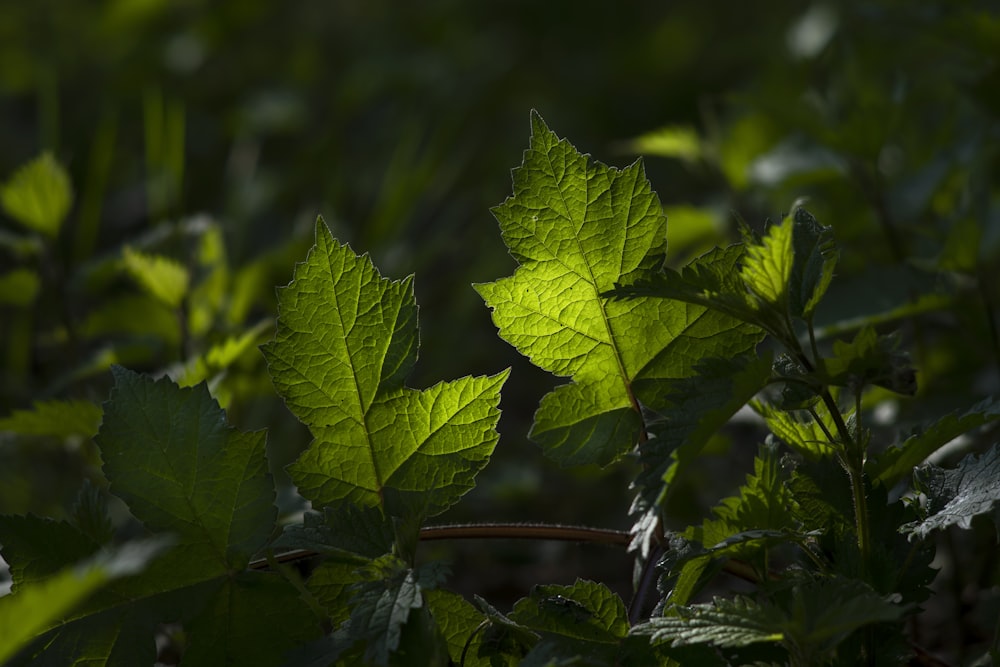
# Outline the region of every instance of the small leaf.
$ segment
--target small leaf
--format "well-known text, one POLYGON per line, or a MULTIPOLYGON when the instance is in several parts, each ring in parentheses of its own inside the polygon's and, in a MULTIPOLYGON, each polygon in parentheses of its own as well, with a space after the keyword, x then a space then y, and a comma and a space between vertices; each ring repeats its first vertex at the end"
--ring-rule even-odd
POLYGON ((629 626, 627 612, 620 597, 602 584, 579 579, 571 586, 534 586, 529 597, 516 602, 510 619, 539 633, 553 633, 590 641, 615 644, 626 636, 629 626))
POLYGON ((1000 402, 992 399, 985 399, 960 415, 957 411, 944 416, 932 424, 915 431, 901 443, 892 447, 868 462, 866 472, 874 481, 890 488, 941 447, 962 434, 1000 419, 1000 402))
POLYGON ((478 650, 482 642, 481 625, 487 618, 460 595, 449 591, 439 590, 428 590, 423 593, 428 608, 441 631, 448 645, 449 654, 454 665, 463 664, 467 667, 490 667, 490 659, 478 656, 478 650))
POLYGON ((123 260, 125 269, 144 291, 171 308, 178 308, 188 291, 189 277, 188 271, 178 262, 166 256, 143 253, 126 246, 123 250, 123 260))
POLYGON ((838 253, 833 236, 832 228, 821 225, 814 217, 803 208, 796 206, 791 217, 794 227, 793 240, 795 260, 790 282, 790 292, 791 314, 810 321, 816 307, 825 293, 833 277, 838 257, 838 253))
POLYGON ((688 161, 695 161, 701 158, 703 151, 700 138, 696 130, 689 126, 667 126, 644 134, 632 140, 628 144, 630 150, 637 154, 676 158, 688 161))
POLYGON ((764 302, 783 312, 787 309, 789 294, 789 284, 795 262, 793 241, 795 225, 787 218, 780 224, 772 224, 768 229, 760 245, 754 244, 748 245, 740 275, 749 290, 764 302))
POLYGON ((35 302, 41 287, 41 282, 37 273, 31 269, 21 268, 0 275, 0 305, 8 305, 25 308, 35 302))
POLYGON ((384 517, 378 508, 343 504, 324 508, 324 512, 308 511, 304 513, 302 524, 289 524, 273 546, 277 548, 302 549, 324 553, 346 552, 367 559, 375 559, 391 551, 395 540, 392 523, 384 517))
POLYGON ((72 399, 63 400, 36 401, 31 410, 15 410, 8 416, 0 419, 0 431, 7 431, 23 435, 48 436, 63 438, 74 436, 92 438, 97 432, 101 421, 102 411, 100 407, 88 401, 72 399))
POLYGON ((916 392, 916 373, 911 364, 907 355, 897 351, 898 339, 894 336, 878 335, 872 326, 865 326, 858 332, 850 343, 835 341, 833 345, 833 357, 824 361, 829 384, 847 386, 858 383, 873 384, 901 394, 912 395, 916 392))
POLYGON ((18 169, 8 182, 0 187, 0 203, 7 214, 26 227, 39 232, 50 238, 56 238, 72 203, 73 193, 68 174, 50 153, 45 153, 18 169))
POLYGON ((969 455, 962 459, 955 469, 945 469, 929 463, 914 472, 914 487, 926 496, 926 517, 922 520, 906 524, 900 528, 901 532, 922 539, 927 537, 932 531, 956 525, 960 528, 969 529, 975 516, 992 512, 1000 502, 1000 445, 995 445, 980 457, 969 455))
MULTIPOLYGON (((836 428, 832 421, 822 424, 827 428, 826 432, 813 417, 800 411, 794 412, 777 409, 769 403, 754 401, 749 404, 764 420, 771 432, 795 451, 810 459, 818 459, 829 458, 837 452, 837 446, 829 441, 827 433, 836 433, 836 428)), ((830 414, 824 410, 823 415, 830 414)))
POLYGON ((499 437, 495 430, 500 389, 509 374, 505 371, 490 377, 468 377, 422 390, 407 388, 403 383, 416 361, 418 334, 411 278, 395 282, 382 278, 368 257, 355 255, 348 246, 338 245, 321 219, 316 224, 316 242, 305 263, 297 265, 293 282, 279 291, 279 315, 276 337, 262 347, 276 388, 294 414, 310 428, 315 440, 289 470, 300 492, 319 507, 347 500, 361 505, 385 507, 392 516, 412 515, 416 503, 424 508, 425 516, 443 511, 472 487, 476 473, 485 465, 499 437))

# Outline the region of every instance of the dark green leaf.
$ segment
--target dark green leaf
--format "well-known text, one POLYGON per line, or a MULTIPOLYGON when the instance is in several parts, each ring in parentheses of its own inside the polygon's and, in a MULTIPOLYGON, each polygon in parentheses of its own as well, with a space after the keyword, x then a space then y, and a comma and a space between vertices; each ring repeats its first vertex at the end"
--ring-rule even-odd
POLYGON ((992 399, 985 399, 963 413, 954 412, 921 429, 917 429, 900 444, 892 447, 871 460, 866 466, 866 473, 876 482, 888 487, 892 487, 932 454, 945 444, 962 434, 1000 419, 1000 403, 992 399))
POLYGON ((115 387, 105 410, 104 421, 97 437, 111 489, 150 530, 175 533, 188 548, 198 545, 211 555, 220 572, 229 567, 244 567, 269 538, 277 514, 274 488, 265 458, 265 432, 241 433, 226 424, 224 413, 210 395, 204 384, 183 390, 166 379, 156 381, 119 367, 114 367, 115 387))
POLYGON ((0 419, 0 431, 8 431, 24 435, 50 436, 63 438, 73 436, 91 438, 97 433, 102 414, 101 408, 90 401, 80 400, 49 400, 35 402, 31 410, 15 410, 8 416, 0 419))
POLYGON ((900 530, 906 534, 925 539, 932 531, 949 527, 954 525, 966 529, 970 528, 972 519, 976 516, 992 512, 1000 501, 1000 445, 995 445, 979 457, 973 455, 965 456, 955 469, 946 469, 930 464, 917 469, 914 474, 914 487, 926 496, 926 515, 922 520, 903 525, 900 530))

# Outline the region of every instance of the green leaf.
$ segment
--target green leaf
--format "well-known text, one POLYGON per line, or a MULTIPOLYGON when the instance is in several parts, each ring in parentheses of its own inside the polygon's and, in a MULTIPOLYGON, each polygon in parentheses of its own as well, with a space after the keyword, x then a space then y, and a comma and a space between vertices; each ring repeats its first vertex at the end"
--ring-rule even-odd
MULTIPOLYGON (((763 418, 769 430, 778 438, 801 455, 814 460, 828 458, 837 453, 837 447, 828 440, 827 433, 836 433, 836 428, 831 418, 824 422, 826 432, 813 417, 803 411, 788 411, 779 409, 768 403, 760 401, 753 401, 749 404, 763 418)), ((824 410, 818 414, 829 416, 828 411, 824 410)))
POLYGON ((620 597, 602 584, 579 579, 571 586, 534 586, 529 597, 516 602, 510 619, 541 634, 552 633, 589 641, 616 644, 626 636, 629 625, 627 611, 620 597))
POLYGON ((74 436, 92 438, 97 432, 101 421, 102 411, 99 406, 84 400, 71 399, 63 400, 35 401, 31 410, 16 410, 6 417, 0 419, 0 431, 7 431, 23 435, 48 436, 63 438, 74 436))
POLYGON ((375 507, 361 507, 349 504, 343 504, 333 507, 326 507, 323 512, 310 511, 304 512, 302 524, 287 524, 281 537, 273 543, 275 548, 302 549, 324 553, 344 553, 355 554, 365 559, 377 558, 391 551, 395 540, 392 523, 375 507))
POLYGON ((838 258, 838 254, 831 227, 823 226, 808 211, 796 205, 791 216, 794 227, 793 242, 795 259, 789 285, 791 313, 806 320, 811 320, 813 313, 826 291, 833 277, 838 258))
POLYGON ((701 158, 703 150, 700 137, 695 129, 689 126, 667 126, 642 135, 632 140, 628 144, 629 149, 637 154, 676 158, 688 161, 695 161, 701 158))
POLYGON ((618 283, 628 283, 657 269, 664 260, 666 220, 639 162, 621 171, 592 161, 556 135, 533 112, 531 141, 521 166, 513 172, 513 196, 493 210, 510 253, 520 264, 511 277, 474 286, 492 310, 500 335, 541 368, 573 380, 543 397, 529 436, 561 465, 608 464, 630 450, 643 429, 638 407, 642 397, 633 389, 633 382, 685 376, 702 356, 721 356, 752 346, 753 333, 724 315, 652 297, 609 301, 601 297, 618 283))
POLYGON ((300 492, 319 507, 347 500, 361 505, 383 507, 396 516, 408 515, 415 502, 425 507, 427 515, 443 511, 473 486, 476 473, 485 465, 497 441, 499 391, 509 372, 487 377, 468 377, 420 391, 402 385, 417 359, 418 334, 411 278, 394 282, 381 277, 367 256, 356 256, 349 247, 337 244, 321 219, 316 225, 316 241, 305 263, 297 266, 293 282, 279 291, 279 319, 275 339, 262 347, 276 388, 294 414, 310 428, 315 440, 289 470, 300 492))
POLYGON ((18 587, 17 591, 0 598, 0 663, 4 663, 36 637, 57 624, 88 596, 114 579, 139 572, 164 548, 162 540, 149 540, 129 543, 110 551, 104 552, 76 565, 65 567, 49 576, 18 587))
POLYGON ((184 545, 201 545, 220 568, 246 566, 252 555, 267 541, 277 516, 274 487, 265 459, 265 432, 243 433, 227 426, 224 413, 210 396, 205 385, 182 389, 166 379, 156 381, 120 367, 111 369, 116 384, 105 410, 104 420, 96 440, 101 449, 105 473, 111 489, 150 530, 176 533, 184 545))
POLYGON ((470 603, 461 596, 453 592, 436 589, 424 591, 424 598, 431 613, 446 640, 450 657, 455 665, 463 664, 467 667, 490 667, 490 659, 478 656, 478 649, 482 644, 483 632, 477 632, 487 617, 481 613, 470 603))
POLYGON ((27 307, 35 301, 41 288, 41 282, 37 273, 31 269, 21 268, 0 275, 0 305, 10 305, 18 307, 27 307))
POLYGON ((745 597, 738 597, 732 600, 718 598, 711 604, 694 605, 689 607, 671 607, 665 616, 652 618, 648 622, 633 627, 632 634, 650 636, 653 643, 667 643, 673 646, 681 646, 693 644, 710 644, 727 648, 740 647, 762 642, 781 642, 785 636, 778 628, 780 624, 774 612, 745 597))
POLYGON ((740 409, 767 384, 771 374, 771 361, 768 353, 760 356, 743 355, 729 359, 708 358, 699 362, 692 377, 661 383, 660 395, 653 404, 667 406, 649 421, 648 431, 656 436, 639 445, 639 459, 642 466, 635 483, 639 490, 643 507, 662 507, 673 482, 699 455, 712 436, 740 409))
POLYGON ((984 399, 962 414, 957 411, 945 416, 928 426, 916 430, 901 443, 892 447, 869 461, 866 467, 866 473, 876 482, 891 488, 942 446, 962 434, 1000 419, 1000 402, 993 399, 984 399))
POLYGON ((795 261, 793 238, 795 234, 795 224, 787 217, 782 223, 770 225, 760 244, 751 244, 747 246, 740 275, 747 288, 762 301, 778 309, 779 312, 785 312, 788 306, 789 294, 789 286, 795 261))
POLYGON ((805 664, 822 664, 839 643, 855 631, 868 625, 899 620, 907 609, 883 598, 862 582, 840 578, 827 579, 806 580, 776 594, 774 599, 760 602, 741 596, 731 599, 717 598, 710 604, 668 607, 663 617, 653 619, 632 629, 632 633, 651 636, 653 643, 668 643, 674 646, 694 644, 711 644, 721 648, 736 648, 758 643, 780 643, 805 664))
MULTIPOLYGON (((363 577, 369 580, 355 584, 351 601, 350 632, 355 639, 365 642, 365 656, 367 661, 380 665, 387 665, 391 654, 400 649, 404 634, 404 628, 424 605, 422 594, 422 589, 435 587, 442 573, 427 568, 414 570, 407 567, 405 563, 393 556, 386 556, 374 561, 363 577)), ((425 664, 434 664, 425 657, 425 664)))
POLYGON ((65 170, 50 153, 45 153, 18 169, 8 182, 0 187, 0 204, 8 215, 27 228, 40 232, 51 239, 56 237, 71 206, 73 195, 69 177, 65 170))
POLYGON ((992 512, 1000 502, 1000 445, 995 445, 979 457, 971 454, 963 458, 955 469, 946 469, 930 464, 917 469, 914 473, 914 487, 926 496, 925 516, 922 520, 902 525, 900 531, 911 536, 924 539, 934 530, 944 529, 954 525, 968 530, 975 516, 992 512))
POLYGON ((891 335, 878 335, 872 326, 867 325, 858 331, 851 343, 836 340, 833 345, 833 357, 824 360, 824 366, 830 384, 848 386, 859 383, 872 384, 903 394, 913 396, 916 392, 916 372, 913 368, 907 355, 897 351, 898 339, 891 335))
POLYGON ((642 276, 630 284, 617 285, 605 295, 610 297, 628 299, 647 297, 666 298, 707 307, 729 315, 745 322, 755 322, 758 318, 755 305, 751 300, 746 287, 739 277, 739 268, 746 249, 741 243, 722 248, 714 248, 685 266, 679 273, 665 266, 658 272, 642 276))
MULTIPOLYGON (((224 414, 203 385, 183 390, 166 379, 154 380, 117 367, 113 371, 115 382, 96 441, 100 449, 111 491, 125 501, 132 513, 151 531, 171 535, 177 545, 136 576, 114 582, 85 601, 43 636, 37 638, 25 655, 30 664, 64 664, 68 658, 120 664, 148 664, 154 657, 154 633, 161 622, 181 622, 189 639, 188 652, 216 664, 231 660, 245 664, 260 656, 268 663, 277 662, 288 647, 319 634, 318 621, 290 583, 277 574, 245 571, 250 555, 262 549, 270 538, 276 517, 273 484, 267 470, 263 433, 241 433, 227 426, 224 414)), ((99 547, 88 534, 101 534, 100 525, 86 534, 67 524, 22 517, 2 517, 3 556, 11 565, 17 591, 46 578, 99 547)), ((83 518, 94 513, 81 509, 83 518)))
POLYGON ((176 261, 166 256, 144 253, 127 246, 123 249, 123 263, 126 271, 144 291, 171 308, 178 308, 188 291, 189 277, 187 269, 176 261))

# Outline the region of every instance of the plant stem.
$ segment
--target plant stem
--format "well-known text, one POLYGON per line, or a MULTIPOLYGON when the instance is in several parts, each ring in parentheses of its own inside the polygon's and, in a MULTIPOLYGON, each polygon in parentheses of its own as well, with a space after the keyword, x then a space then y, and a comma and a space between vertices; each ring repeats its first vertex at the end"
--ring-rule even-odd
POLYGON ((823 401, 831 415, 839 435, 843 442, 843 459, 851 482, 854 508, 858 547, 861 555, 862 573, 867 571, 870 554, 870 529, 863 475, 864 452, 860 451, 861 444, 852 436, 835 401, 827 388, 821 395, 823 401))
POLYGON ((630 532, 616 530, 552 524, 512 523, 477 523, 475 524, 459 524, 423 527, 420 531, 420 541, 451 539, 538 539, 562 541, 571 541, 626 546, 631 542, 630 532))

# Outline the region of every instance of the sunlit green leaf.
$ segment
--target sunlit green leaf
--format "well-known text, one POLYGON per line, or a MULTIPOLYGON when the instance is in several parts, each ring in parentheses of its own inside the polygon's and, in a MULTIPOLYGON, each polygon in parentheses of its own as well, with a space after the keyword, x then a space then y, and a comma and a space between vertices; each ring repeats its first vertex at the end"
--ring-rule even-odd
POLYGON ((573 380, 543 397, 530 434, 560 464, 610 463, 633 447, 642 429, 634 383, 646 379, 684 377, 700 356, 720 356, 752 346, 753 333, 722 314, 653 297, 608 301, 601 297, 618 283, 628 283, 659 268, 664 259, 666 221, 639 162, 621 171, 592 161, 554 133, 533 113, 531 142, 521 167, 514 171, 513 195, 494 210, 510 252, 520 264, 512 276, 475 287, 492 310, 501 336, 539 367, 573 380))
POLYGON ((694 128, 686 126, 667 126, 644 134, 630 141, 629 148, 636 153, 642 155, 655 155, 663 157, 671 157, 691 161, 699 159, 702 154, 701 140, 694 128))
POLYGON ((178 308, 188 291, 189 277, 187 269, 178 262, 166 256, 144 253, 127 246, 123 250, 123 260, 125 269, 143 290, 171 308, 178 308))
POLYGON ((26 227, 39 232, 50 238, 56 237, 72 204, 73 193, 69 177, 65 170, 50 153, 45 153, 18 169, 8 182, 0 186, 0 203, 7 214, 26 227))
POLYGON ((770 225, 760 244, 751 244, 747 246, 740 275, 749 290, 764 302, 783 311, 787 306, 789 295, 789 285, 795 260, 793 240, 795 225, 787 217, 782 223, 770 225))
POLYGON ((337 244, 321 219, 316 226, 316 242, 305 263, 298 265, 293 282, 280 290, 278 327, 275 339, 263 347, 275 386, 287 405, 312 431, 315 441, 289 469, 300 492, 320 507, 345 499, 362 505, 387 507, 393 515, 409 514, 417 502, 430 514, 442 511, 472 487, 476 473, 485 465, 498 439, 495 429, 500 388, 508 375, 506 371, 490 377, 469 377, 416 391, 403 385, 416 359, 418 335, 411 279, 395 282, 382 278, 367 256, 356 256, 348 247, 337 244))

